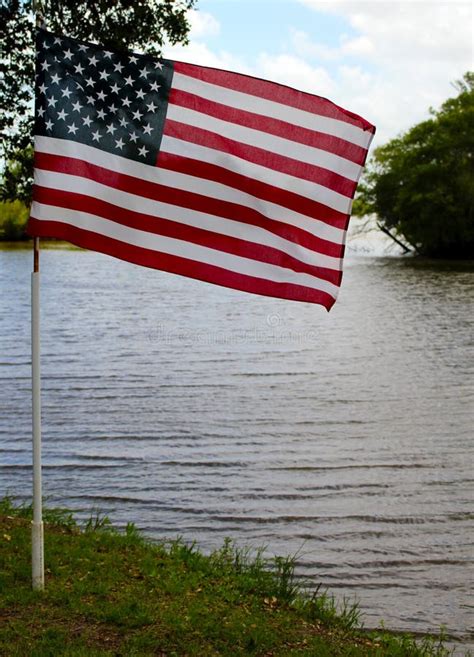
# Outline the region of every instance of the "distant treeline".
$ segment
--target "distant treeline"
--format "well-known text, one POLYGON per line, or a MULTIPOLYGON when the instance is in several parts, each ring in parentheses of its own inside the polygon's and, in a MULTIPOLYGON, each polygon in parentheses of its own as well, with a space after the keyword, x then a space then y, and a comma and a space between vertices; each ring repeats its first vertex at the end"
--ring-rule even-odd
POLYGON ((28 239, 26 232, 26 226, 29 214, 29 209, 23 202, 17 200, 13 201, 0 202, 0 241, 15 241, 28 239))

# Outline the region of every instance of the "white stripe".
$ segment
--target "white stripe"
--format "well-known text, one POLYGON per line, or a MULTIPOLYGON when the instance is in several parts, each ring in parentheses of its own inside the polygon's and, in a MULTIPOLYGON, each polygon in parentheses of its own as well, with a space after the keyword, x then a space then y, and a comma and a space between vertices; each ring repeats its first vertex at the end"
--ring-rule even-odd
POLYGON ((213 198, 238 204, 253 209, 269 219, 273 219, 304 230, 316 237, 340 244, 345 242, 345 231, 313 218, 270 202, 257 198, 252 195, 219 183, 176 172, 158 168, 103 151, 94 147, 67 140, 40 136, 35 136, 35 151, 88 161, 113 171, 136 177, 149 182, 166 185, 173 188, 200 194, 213 198))
POLYGON ((351 198, 329 189, 321 185, 247 161, 237 156, 167 136, 163 135, 161 146, 162 152, 176 155, 219 166, 233 172, 285 190, 320 203, 344 214, 349 214, 352 203, 351 198))
POLYGON ((341 259, 318 253, 276 235, 262 228, 170 204, 157 201, 113 188, 94 181, 77 176, 47 171, 35 168, 35 184, 48 188, 81 194, 94 198, 100 199, 124 209, 142 213, 152 217, 167 219, 188 226, 199 228, 219 234, 240 239, 267 247, 275 248, 291 256, 304 263, 314 266, 328 268, 337 271, 341 271, 341 259))
POLYGON ((371 132, 362 129, 350 123, 333 118, 327 117, 279 103, 210 83, 179 73, 175 71, 173 75, 172 88, 191 93, 211 101, 217 102, 234 108, 259 114, 268 117, 277 119, 312 130, 335 136, 368 149, 373 136, 371 132))
POLYGON ((321 167, 345 177, 353 181, 358 181, 362 167, 357 164, 338 155, 265 132, 219 119, 206 114, 170 103, 168 107, 167 118, 221 135, 247 145, 257 147, 282 156, 314 166, 321 167))
POLYGON ((166 237, 131 228, 88 213, 32 202, 31 216, 36 219, 46 221, 55 221, 66 224, 117 240, 137 247, 181 257, 210 265, 216 266, 235 273, 256 277, 273 282, 295 284, 326 292, 336 298, 338 290, 337 286, 308 274, 297 272, 278 266, 223 252, 173 238, 166 237))

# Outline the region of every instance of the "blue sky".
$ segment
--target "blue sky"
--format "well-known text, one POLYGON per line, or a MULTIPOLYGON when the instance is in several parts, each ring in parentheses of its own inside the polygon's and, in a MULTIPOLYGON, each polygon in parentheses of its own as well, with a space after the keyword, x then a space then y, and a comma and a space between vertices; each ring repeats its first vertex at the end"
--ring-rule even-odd
POLYGON ((445 98, 455 93, 450 83, 473 67, 473 10, 470 2, 459 1, 401 0, 397 2, 344 0, 200 0, 190 15, 192 27, 189 46, 167 47, 164 54, 171 58, 238 71, 281 82, 328 98, 376 124, 377 134, 374 145, 380 144, 428 116, 429 106, 437 107, 445 98))

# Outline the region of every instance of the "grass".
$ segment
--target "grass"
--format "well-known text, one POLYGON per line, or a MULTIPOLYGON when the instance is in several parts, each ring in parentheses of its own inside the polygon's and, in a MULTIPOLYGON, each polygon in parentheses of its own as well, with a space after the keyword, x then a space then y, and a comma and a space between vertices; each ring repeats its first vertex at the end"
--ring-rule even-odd
POLYGON ((308 595, 296 582, 294 558, 266 559, 263 550, 251 555, 249 551, 236 549, 229 540, 218 551, 206 556, 193 545, 187 545, 180 541, 164 544, 149 543, 130 523, 123 533, 113 529, 107 519, 95 513, 81 529, 66 509, 45 510, 45 551, 46 587, 44 592, 31 591, 30 550, 30 507, 13 505, 10 498, 0 500, 0 657, 7 657, 89 657, 122 656, 126 657, 227 656, 252 655, 266 657, 289 657, 301 655, 327 657, 444 657, 450 654, 439 638, 414 639, 385 632, 365 633, 360 629, 358 607, 345 603, 338 605, 324 590, 308 595))

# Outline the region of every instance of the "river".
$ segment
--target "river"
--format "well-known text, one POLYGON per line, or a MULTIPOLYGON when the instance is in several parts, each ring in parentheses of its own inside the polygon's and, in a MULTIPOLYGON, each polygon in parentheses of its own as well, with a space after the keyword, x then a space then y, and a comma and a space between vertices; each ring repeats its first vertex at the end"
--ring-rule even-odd
MULTIPOLYGON (((474 280, 472 264, 439 263, 392 257, 348 257, 339 300, 330 313, 317 306, 250 295, 134 266, 96 253, 54 248, 41 253, 44 490, 48 504, 71 507, 83 519, 96 507, 120 525, 132 520, 151 537, 195 540, 205 551, 221 546, 227 536, 241 546, 267 546, 268 554, 298 554, 298 572, 336 595, 359 601, 365 625, 423 632, 444 628, 462 640, 472 642, 473 601, 468 598, 472 586, 473 506, 473 319, 474 280)), ((0 249, 0 495, 10 493, 20 500, 31 498, 30 359, 29 333, 31 252, 0 249)))

